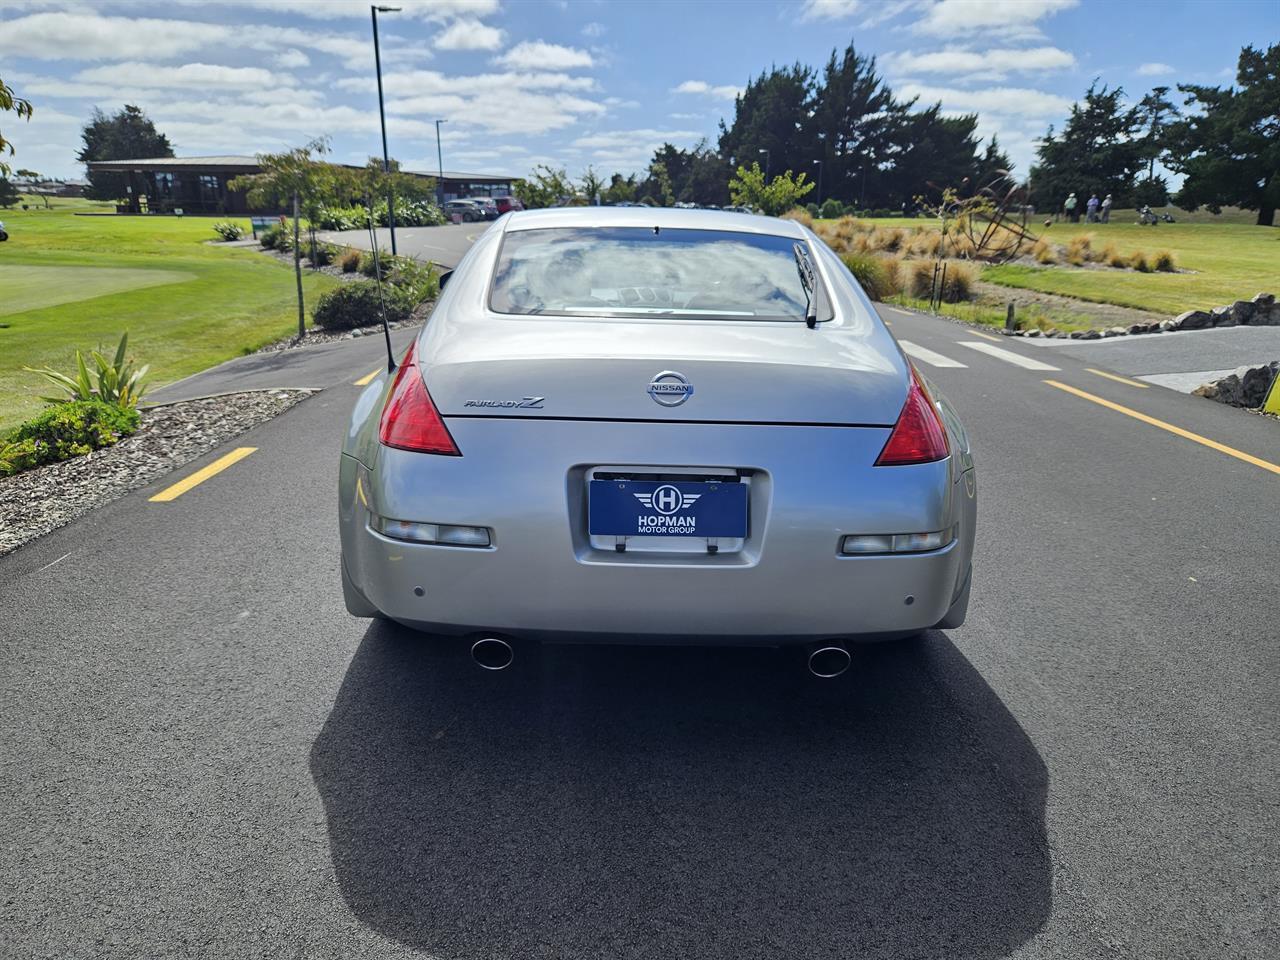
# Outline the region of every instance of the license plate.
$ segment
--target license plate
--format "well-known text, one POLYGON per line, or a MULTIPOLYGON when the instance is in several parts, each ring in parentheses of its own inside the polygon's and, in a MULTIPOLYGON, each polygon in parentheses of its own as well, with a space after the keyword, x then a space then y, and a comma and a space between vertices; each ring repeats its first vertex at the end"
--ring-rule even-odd
POLYGON ((594 536, 676 536, 706 538, 745 538, 747 531, 747 484, 735 482, 707 482, 608 480, 591 480, 589 491, 589 533, 594 536))

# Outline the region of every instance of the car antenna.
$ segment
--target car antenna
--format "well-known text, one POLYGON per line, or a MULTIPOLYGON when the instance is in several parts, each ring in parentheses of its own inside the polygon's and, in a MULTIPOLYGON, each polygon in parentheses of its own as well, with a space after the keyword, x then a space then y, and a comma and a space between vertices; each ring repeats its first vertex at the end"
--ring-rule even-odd
POLYGON ((370 236, 375 278, 379 294, 380 312, 387 353, 389 373, 395 371, 397 367, 391 342, 389 327, 386 311, 382 271, 376 233, 374 213, 371 198, 367 196, 366 201, 369 213, 368 227, 370 236))
POLYGON ((805 245, 796 241, 793 245, 793 251, 798 272, 806 298, 805 322, 809 329, 816 329, 817 313, 814 294, 816 285, 813 266, 805 245))

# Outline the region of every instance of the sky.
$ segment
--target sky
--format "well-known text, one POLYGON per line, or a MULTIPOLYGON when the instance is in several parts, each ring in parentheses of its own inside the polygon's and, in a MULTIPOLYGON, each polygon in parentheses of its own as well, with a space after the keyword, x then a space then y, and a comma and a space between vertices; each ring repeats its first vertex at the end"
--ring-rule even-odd
MULTIPOLYGON (((1155 85, 1232 83, 1238 50, 1280 41, 1280 0, 715 0, 384 0, 403 9, 379 16, 390 150, 407 170, 436 170, 436 120, 441 118, 444 169, 523 176, 537 163, 564 167, 575 179, 590 165, 600 174, 641 171, 664 140, 688 148, 704 138, 715 144, 721 119, 732 120, 734 95, 764 69, 798 61, 818 67, 849 42, 872 55, 898 97, 940 102, 947 113, 978 112, 980 135, 996 134, 1023 176, 1047 126, 1061 123, 1093 79, 1122 88, 1135 100, 1155 85)), ((163 3, 0 0, 0 77, 37 108, 29 124, 0 116, 0 128, 18 149, 12 163, 51 176, 83 176, 75 158, 81 129, 95 106, 109 113, 130 102, 143 108, 182 156, 271 152, 327 136, 337 162, 362 163, 381 149, 369 5, 355 0, 167 0, 163 3)))

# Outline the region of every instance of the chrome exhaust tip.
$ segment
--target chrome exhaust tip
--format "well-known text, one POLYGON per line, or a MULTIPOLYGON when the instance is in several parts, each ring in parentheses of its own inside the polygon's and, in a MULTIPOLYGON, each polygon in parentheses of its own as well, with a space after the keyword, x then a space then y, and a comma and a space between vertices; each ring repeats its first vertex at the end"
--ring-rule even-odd
POLYGON ((503 639, 492 637, 485 637, 475 641, 471 648, 471 654, 477 665, 486 670, 499 671, 509 667, 514 658, 514 653, 510 644, 503 639))
POLYGON ((842 645, 832 643, 815 647, 808 657, 808 668, 815 677, 826 679, 838 677, 846 671, 851 664, 851 656, 848 650, 842 645))

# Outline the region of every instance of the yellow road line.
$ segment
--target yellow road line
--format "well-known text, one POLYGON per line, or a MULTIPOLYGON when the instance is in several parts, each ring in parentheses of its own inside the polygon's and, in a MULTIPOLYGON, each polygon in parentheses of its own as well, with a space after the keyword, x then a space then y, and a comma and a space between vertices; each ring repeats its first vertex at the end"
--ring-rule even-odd
POLYGON ((150 498, 148 502, 167 502, 175 499, 206 480, 219 473, 256 451, 255 447, 239 447, 150 498))
POLYGON ((972 329, 969 330, 971 334, 996 342, 1002 342, 1003 338, 1002 337, 989 334, 972 329))
POLYGON ((1049 385, 1121 413, 1250 464, 1280 475, 1280 465, 1261 459, 1127 407, 1054 380, 1044 380, 1049 385))
POLYGON ((1122 383, 1138 388, 1149 388, 1148 384, 1143 383, 1121 376, 1093 368, 1085 368, 1090 372, 1097 375, 1117 382, 1122 383))
POLYGON ((383 368, 379 368, 354 382, 354 385, 359 386, 366 386, 381 374, 383 368))

